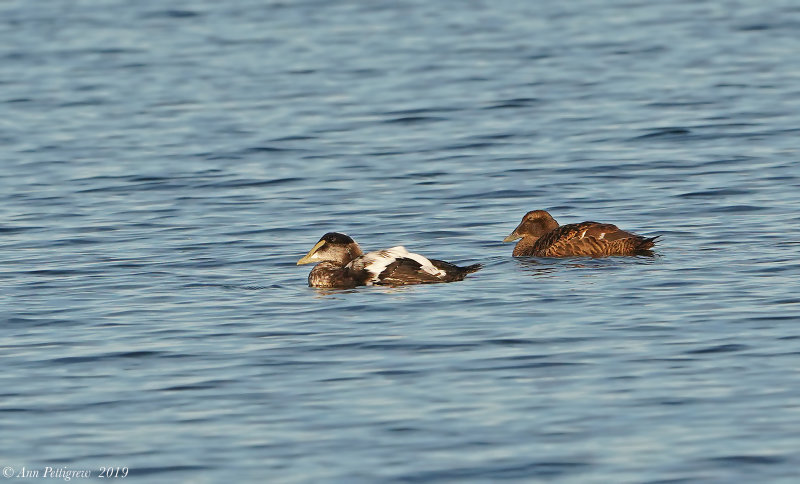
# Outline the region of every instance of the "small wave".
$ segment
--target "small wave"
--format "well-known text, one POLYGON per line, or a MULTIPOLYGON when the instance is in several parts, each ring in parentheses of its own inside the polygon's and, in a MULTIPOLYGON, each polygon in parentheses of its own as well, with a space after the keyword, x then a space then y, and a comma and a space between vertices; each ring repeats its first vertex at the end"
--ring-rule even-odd
POLYGON ((684 193, 676 196, 679 198, 719 198, 736 195, 747 195, 753 193, 749 190, 738 189, 732 188, 718 188, 712 189, 684 193))
POLYGON ((46 360, 47 362, 57 364, 70 364, 92 362, 107 362, 111 360, 126 359, 133 359, 154 357, 163 357, 167 355, 165 352, 159 351, 144 350, 142 351, 135 351, 112 353, 101 353, 93 355, 63 357, 46 360))
POLYGON ((244 149, 239 153, 244 154, 260 153, 269 152, 299 151, 297 148, 286 148, 274 146, 255 146, 257 147, 252 147, 244 149))
POLYGON ((431 122, 442 121, 448 118, 433 116, 405 116, 386 120, 382 121, 387 124, 414 124, 431 122))
POLYGON ((302 178, 289 177, 285 178, 262 180, 239 179, 208 183, 200 184, 196 187, 203 188, 235 188, 256 187, 280 185, 295 182, 302 181, 302 178))
POLYGON ((542 101, 537 98, 531 98, 521 97, 498 101, 497 103, 487 106, 483 109, 489 110, 500 109, 507 109, 529 107, 542 101))
POLYGON ((154 11, 146 13, 141 17, 146 18, 171 18, 175 19, 192 18, 202 16, 202 14, 198 12, 190 10, 176 9, 168 9, 166 10, 154 11))
POLYGON ((710 212, 723 213, 744 213, 767 210, 767 207, 758 206, 750 205, 730 205, 721 207, 713 208, 709 210, 710 212))
POLYGON ((716 457, 708 459, 709 461, 722 463, 737 464, 750 464, 763 465, 778 464, 786 462, 786 458, 781 456, 753 455, 730 455, 726 456, 716 457))
POLYGON ((645 134, 630 139, 632 140, 666 139, 686 138, 692 133, 689 129, 680 127, 668 127, 664 128, 659 128, 645 134))
POLYGON ((741 344, 725 344, 723 345, 719 345, 693 350, 687 351, 686 354, 701 354, 720 353, 724 353, 740 351, 744 350, 749 349, 749 346, 741 344))

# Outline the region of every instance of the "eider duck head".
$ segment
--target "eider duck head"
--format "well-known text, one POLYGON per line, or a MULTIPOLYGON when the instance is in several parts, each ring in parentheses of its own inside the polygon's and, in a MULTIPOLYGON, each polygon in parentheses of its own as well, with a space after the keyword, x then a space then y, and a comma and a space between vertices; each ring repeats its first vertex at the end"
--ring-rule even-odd
POLYGON ((502 242, 510 242, 520 238, 529 237, 536 239, 553 230, 560 226, 547 211, 541 210, 535 210, 527 213, 519 224, 510 235, 505 238, 502 242))
POLYGON ((297 265, 324 262, 330 262, 340 266, 344 266, 354 259, 362 255, 362 251, 356 242, 350 237, 342 233, 330 232, 325 234, 305 256, 297 261, 297 265))

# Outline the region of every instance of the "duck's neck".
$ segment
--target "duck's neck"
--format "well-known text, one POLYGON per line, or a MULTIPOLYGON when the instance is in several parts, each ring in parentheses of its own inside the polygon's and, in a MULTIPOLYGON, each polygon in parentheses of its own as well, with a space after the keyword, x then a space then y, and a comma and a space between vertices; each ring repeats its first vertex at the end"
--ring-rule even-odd
POLYGON ((308 279, 309 286, 314 287, 336 287, 343 284, 342 280, 347 271, 341 266, 333 262, 326 261, 315 265, 309 274, 308 279))
POLYGON ((512 256, 527 256, 532 255, 534 245, 539 238, 534 236, 528 235, 524 235, 522 239, 517 242, 512 253, 512 256))
POLYGON ((354 242, 348 245, 347 250, 348 255, 348 259, 345 263, 345 265, 355 259, 363 255, 363 253, 358 244, 354 242))

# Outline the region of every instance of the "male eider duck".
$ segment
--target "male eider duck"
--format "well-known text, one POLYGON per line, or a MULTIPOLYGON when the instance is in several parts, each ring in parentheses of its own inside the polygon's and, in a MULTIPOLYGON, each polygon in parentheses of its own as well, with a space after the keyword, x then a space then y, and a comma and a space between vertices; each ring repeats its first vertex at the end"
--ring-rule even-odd
POLYGON ((309 274, 308 283, 310 287, 337 288, 350 288, 363 285, 402 285, 461 281, 468 274, 481 269, 480 263, 462 267, 440 260, 430 259, 418 254, 410 253, 402 246, 371 252, 364 254, 354 240, 345 234, 331 232, 324 235, 308 253, 296 263, 298 265, 319 262, 309 274))
POLYGON ((560 257, 573 256, 588 256, 592 257, 613 256, 648 255, 659 236, 648 238, 625 231, 612 224, 607 224, 588 221, 560 226, 546 210, 536 210, 526 213, 521 222, 502 242, 510 242, 521 238, 513 250, 512 256, 560 257))

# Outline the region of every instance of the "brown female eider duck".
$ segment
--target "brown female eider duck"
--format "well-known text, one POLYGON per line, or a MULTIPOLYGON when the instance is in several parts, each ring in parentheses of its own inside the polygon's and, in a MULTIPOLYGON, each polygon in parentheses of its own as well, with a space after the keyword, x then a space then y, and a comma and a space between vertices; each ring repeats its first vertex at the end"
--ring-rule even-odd
POLYGON ((337 288, 350 288, 363 285, 401 285, 460 281, 468 274, 481 269, 480 263, 462 267, 443 261, 426 258, 418 254, 410 253, 403 247, 399 246, 364 254, 354 240, 345 234, 331 232, 324 235, 308 253, 298 261, 297 265, 319 262, 309 274, 308 283, 310 287, 337 288))
POLYGON ((512 256, 562 257, 569 256, 589 256, 593 257, 612 256, 643 255, 649 254, 659 236, 648 238, 625 231, 612 224, 607 224, 588 221, 560 226, 546 210, 537 210, 526 213, 521 222, 503 242, 509 242, 521 238, 513 250, 512 256))

